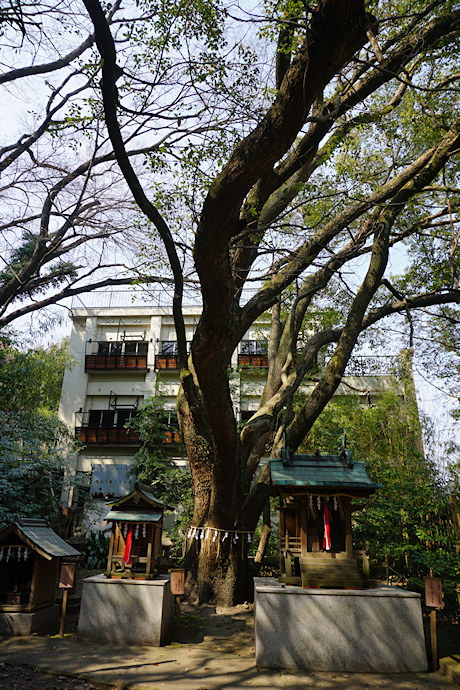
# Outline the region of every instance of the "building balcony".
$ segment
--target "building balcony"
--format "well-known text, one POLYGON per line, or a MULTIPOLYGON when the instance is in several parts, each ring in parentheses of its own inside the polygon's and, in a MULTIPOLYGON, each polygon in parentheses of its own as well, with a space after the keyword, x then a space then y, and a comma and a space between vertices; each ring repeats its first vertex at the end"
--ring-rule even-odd
POLYGON ((155 370, 178 370, 178 360, 177 355, 161 354, 155 356, 155 370))
POLYGON ((86 445, 91 444, 140 445, 141 442, 137 432, 131 429, 125 428, 125 424, 136 415, 137 410, 115 409, 106 409, 104 410, 93 410, 76 413, 76 421, 75 432, 78 439, 86 445))
POLYGON ((148 351, 148 343, 144 341, 122 341, 108 342, 104 341, 96 342, 88 341, 86 345, 90 345, 93 350, 97 347, 97 352, 90 353, 86 353, 85 358, 85 372, 100 371, 112 371, 116 370, 129 371, 147 371, 148 351))
MULTIPOLYGON (((161 341, 159 344, 159 353, 155 357, 155 370, 178 370, 177 341, 161 341)), ((187 352, 190 354, 191 342, 187 342, 187 352)))
POLYGON ((268 345, 266 341, 246 340, 241 341, 240 352, 238 355, 238 365, 241 367, 250 367, 262 369, 268 368, 268 356, 267 351, 268 345))
POLYGON ((262 369, 268 368, 268 356, 260 354, 238 354, 238 366, 243 367, 252 367, 262 369))
POLYGON ((164 434, 164 443, 171 444, 173 443, 176 444, 180 443, 182 439, 178 430, 168 429, 170 430, 165 431, 164 434))
MULTIPOLYGON (((76 421, 75 432, 78 439, 86 445, 93 444, 140 445, 141 441, 136 431, 125 428, 126 423, 137 415, 137 409, 122 409, 118 407, 111 409, 80 411, 76 413, 76 421)), ((182 439, 176 424, 171 424, 169 418, 164 423, 163 444, 180 444, 182 439)))
POLYGON ((93 444, 99 444, 130 445, 135 444, 140 445, 141 442, 136 432, 122 428, 115 428, 101 427, 97 428, 93 427, 76 427, 75 429, 78 439, 86 445, 93 444))

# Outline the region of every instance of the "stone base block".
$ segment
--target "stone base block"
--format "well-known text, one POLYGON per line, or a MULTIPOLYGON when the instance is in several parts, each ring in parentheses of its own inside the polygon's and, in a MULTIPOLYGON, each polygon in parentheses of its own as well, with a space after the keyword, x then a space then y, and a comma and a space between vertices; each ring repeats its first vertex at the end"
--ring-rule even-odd
POLYGON ((102 643, 131 644, 159 646, 167 641, 174 618, 174 598, 171 593, 169 576, 162 576, 154 580, 144 580, 108 579, 103 574, 84 579, 78 629, 78 639, 86 641, 102 643))
POLYGON ((4 612, 0 611, 0 635, 23 636, 30 635, 35 632, 38 633, 50 632, 57 626, 60 618, 60 608, 56 605, 51 605, 33 612, 4 612))
POLYGON ((427 671, 427 663, 420 595, 397 588, 382 586, 369 590, 307 589, 281 584, 274 579, 255 578, 255 623, 256 665, 260 668, 274 668, 348 672, 398 673, 427 671))

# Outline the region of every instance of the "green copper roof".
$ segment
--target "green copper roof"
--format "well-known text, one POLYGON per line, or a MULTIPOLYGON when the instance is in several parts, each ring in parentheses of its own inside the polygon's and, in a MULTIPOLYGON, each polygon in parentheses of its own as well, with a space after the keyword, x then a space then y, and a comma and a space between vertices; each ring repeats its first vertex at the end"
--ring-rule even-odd
POLYGON ((373 483, 368 476, 363 462, 353 462, 350 457, 345 457, 341 455, 321 455, 292 455, 290 461, 286 462, 281 459, 270 460, 271 479, 273 485, 283 487, 303 487, 340 489, 340 488, 364 490, 371 493, 380 486, 373 483))
POLYGON ((111 501, 107 503, 107 506, 113 506, 117 507, 129 502, 134 498, 141 498, 152 507, 157 508, 161 510, 166 509, 171 509, 171 508, 157 499, 152 492, 151 488, 137 481, 135 484, 134 490, 127 495, 111 501))
POLYGON ((162 516, 161 512, 150 513, 140 512, 134 512, 111 510, 110 511, 105 518, 106 521, 125 522, 152 523, 158 522, 162 516))
POLYGON ((2 539, 13 532, 21 538, 25 539, 27 544, 47 558, 58 557, 64 557, 69 559, 78 560, 82 559, 82 554, 65 541, 50 528, 46 520, 42 519, 23 518, 20 522, 13 523, 10 527, 5 529, 0 535, 0 544, 2 539))

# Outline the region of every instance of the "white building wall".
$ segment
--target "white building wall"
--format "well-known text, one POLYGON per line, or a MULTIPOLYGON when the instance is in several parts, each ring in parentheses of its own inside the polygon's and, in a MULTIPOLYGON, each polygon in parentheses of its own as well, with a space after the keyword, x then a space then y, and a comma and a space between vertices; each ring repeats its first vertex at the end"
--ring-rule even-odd
MULTIPOLYGON (((72 428, 76 425, 76 411, 106 410, 115 393, 119 402, 126 405, 140 404, 158 391, 162 395, 166 409, 174 410, 179 386, 178 370, 155 370, 155 355, 159 353, 162 341, 176 341, 173 318, 170 310, 163 308, 130 306, 112 308, 75 309, 73 315, 73 322, 69 345, 71 364, 65 371, 59 411, 60 418, 72 428), (99 341, 117 342, 122 338, 143 340, 148 343, 147 371, 108 370, 94 370, 85 372, 85 354, 97 354, 99 341)), ((247 418, 249 412, 256 412, 265 379, 264 370, 247 372, 241 376, 238 370, 238 350, 233 354, 230 381, 233 402, 239 419, 243 416, 247 418)), ((75 459, 73 471, 90 473, 93 464, 112 465, 126 465, 131 463, 138 446, 107 444, 88 444, 75 459)), ((399 393, 404 394, 403 385, 391 376, 345 377, 335 395, 359 395, 363 403, 373 403, 382 392, 396 385, 399 393)), ((200 315, 200 309, 189 307, 184 310, 187 340, 191 341, 200 315)), ((260 341, 271 325, 268 319, 250 328, 244 339, 260 341)), ((303 387, 306 392, 313 389, 314 383, 308 383, 303 387)), ((172 456, 175 450, 171 447, 172 456)))

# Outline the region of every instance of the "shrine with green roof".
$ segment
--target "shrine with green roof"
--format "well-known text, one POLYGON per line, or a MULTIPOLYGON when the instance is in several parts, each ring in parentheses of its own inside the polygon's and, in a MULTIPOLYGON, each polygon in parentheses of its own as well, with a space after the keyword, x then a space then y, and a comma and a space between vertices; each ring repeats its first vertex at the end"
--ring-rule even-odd
POLYGON ((0 533, 0 634, 17 635, 28 635, 34 632, 41 632, 58 622, 60 607, 55 604, 58 578, 62 564, 71 564, 83 559, 82 554, 64 540, 50 527, 45 519, 37 518, 22 518, 9 526, 0 533))
POLYGON ((84 579, 78 630, 78 639, 88 642, 124 645, 153 645, 158 646, 167 640, 174 616, 174 598, 171 592, 169 575, 161 575, 159 570, 162 547, 163 511, 170 508, 155 497, 149 486, 136 482, 133 491, 107 504, 109 511, 105 517, 105 521, 112 524, 107 568, 105 572, 84 579))
POLYGON ((149 487, 136 481, 134 490, 127 495, 107 504, 110 509, 104 520, 111 524, 111 534, 107 569, 105 576, 111 578, 124 578, 151 579, 158 574, 162 548, 163 513, 167 506, 156 498, 149 487))
POLYGON ((374 484, 368 477, 364 463, 353 461, 351 450, 344 449, 339 455, 321 455, 319 451, 312 455, 296 455, 283 447, 280 458, 270 460, 272 493, 280 497, 280 582, 306 587, 363 588, 363 577, 359 570, 353 549, 352 524, 352 511, 360 508, 352 503, 353 499, 372 495, 380 485, 374 484))

